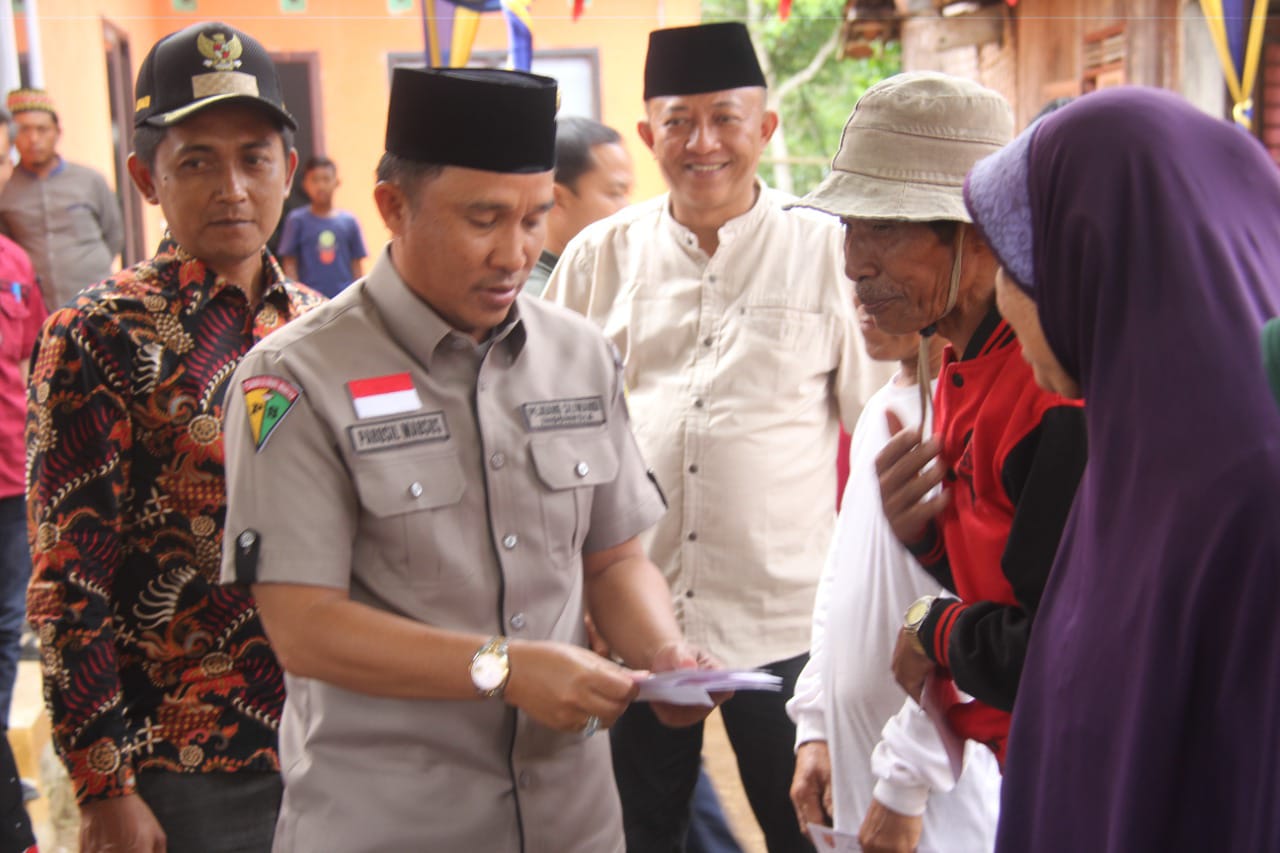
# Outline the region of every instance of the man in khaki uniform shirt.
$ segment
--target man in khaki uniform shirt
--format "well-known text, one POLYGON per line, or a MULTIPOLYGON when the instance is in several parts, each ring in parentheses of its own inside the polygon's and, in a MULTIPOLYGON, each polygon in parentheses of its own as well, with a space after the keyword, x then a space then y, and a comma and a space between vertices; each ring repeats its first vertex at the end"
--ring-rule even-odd
MULTIPOLYGON (((654 671, 698 664, 676 626, 666 585, 635 539, 665 508, 631 437, 618 365, 609 344, 585 319, 518 293, 540 251, 552 197, 555 85, 546 78, 500 71, 397 69, 393 80, 387 144, 374 197, 393 237, 371 272, 313 317, 248 355, 233 379, 236 395, 226 419, 229 507, 223 581, 253 584, 270 639, 287 672, 288 697, 280 736, 286 791, 276 838, 276 851, 528 851, 598 853, 624 849, 607 739, 591 735, 612 723, 636 694, 636 673, 585 650, 584 603, 589 603, 600 632, 629 665, 654 671), (503 130, 522 127, 518 141, 503 130)), ((696 722, 706 709, 656 707, 671 724, 696 722)))

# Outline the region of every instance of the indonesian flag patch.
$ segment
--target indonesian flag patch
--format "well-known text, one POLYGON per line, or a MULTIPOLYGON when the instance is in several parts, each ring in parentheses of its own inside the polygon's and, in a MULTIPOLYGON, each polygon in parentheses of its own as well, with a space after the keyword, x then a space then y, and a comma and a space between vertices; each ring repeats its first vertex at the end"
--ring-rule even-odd
POLYGON ((275 376, 262 375, 249 377, 241 383, 250 427, 257 451, 261 451, 270 436, 289 411, 301 393, 300 389, 287 381, 275 376))
POLYGON ((357 418, 362 419, 381 417, 389 415, 415 411, 421 408, 422 404, 408 372, 348 381, 347 385, 357 418))

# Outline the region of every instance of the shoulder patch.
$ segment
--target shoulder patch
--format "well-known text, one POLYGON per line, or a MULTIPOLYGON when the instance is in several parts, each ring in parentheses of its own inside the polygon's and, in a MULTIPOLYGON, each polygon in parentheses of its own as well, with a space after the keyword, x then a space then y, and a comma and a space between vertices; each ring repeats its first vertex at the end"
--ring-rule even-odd
POLYGON ((261 451, 272 433, 291 409, 302 391, 288 381, 275 376, 260 375, 247 378, 242 383, 247 415, 256 450, 261 451))

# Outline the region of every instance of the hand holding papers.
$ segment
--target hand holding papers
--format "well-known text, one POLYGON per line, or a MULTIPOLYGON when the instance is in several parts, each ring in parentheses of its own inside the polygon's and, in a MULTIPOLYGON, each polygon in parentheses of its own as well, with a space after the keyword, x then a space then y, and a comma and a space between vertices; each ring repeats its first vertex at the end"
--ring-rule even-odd
POLYGON ((818 853, 861 853, 862 849, 856 837, 847 833, 840 832, 820 824, 811 822, 808 826, 808 833, 818 853))
POLYGON ((709 707, 714 704, 710 694, 743 690, 758 690, 777 691, 781 689, 782 678, 762 670, 723 670, 677 669, 650 675, 639 681, 639 691, 636 701, 653 701, 681 705, 693 705, 709 707))

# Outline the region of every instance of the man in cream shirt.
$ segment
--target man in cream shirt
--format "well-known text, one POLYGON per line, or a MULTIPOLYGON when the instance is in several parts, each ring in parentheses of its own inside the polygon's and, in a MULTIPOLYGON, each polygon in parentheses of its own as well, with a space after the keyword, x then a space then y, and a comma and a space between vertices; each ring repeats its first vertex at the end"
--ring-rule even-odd
MULTIPOLYGON (((645 71, 646 118, 637 129, 657 160, 670 192, 588 227, 568 246, 548 284, 547 298, 577 310, 600 325, 621 351, 635 435, 667 498, 670 509, 642 541, 667 576, 686 638, 732 667, 765 667, 786 680, 782 694, 740 693, 721 708, 749 798, 771 852, 811 849, 797 825, 789 798, 795 730, 783 707, 807 658, 810 614, 834 519, 836 447, 840 421, 852 427, 863 403, 887 374, 864 357, 844 268, 839 223, 781 209, 791 197, 768 188, 755 176, 759 159, 779 119, 765 108, 765 83, 745 28, 737 23, 658 30, 651 35, 645 71)), ((642 705, 624 712, 611 734, 629 850, 679 850, 701 751, 702 728, 667 729, 642 705)))

